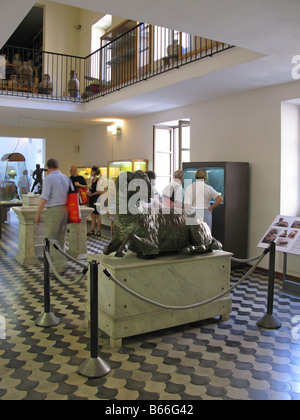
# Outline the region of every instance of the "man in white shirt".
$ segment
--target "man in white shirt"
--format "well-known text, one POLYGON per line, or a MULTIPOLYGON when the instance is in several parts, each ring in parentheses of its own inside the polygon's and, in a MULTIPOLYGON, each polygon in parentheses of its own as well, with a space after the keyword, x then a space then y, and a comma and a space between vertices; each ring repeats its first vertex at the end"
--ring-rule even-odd
MULTIPOLYGON (((68 219, 68 212, 67 208, 68 194, 71 187, 71 183, 70 179, 59 171, 59 165, 58 161, 54 159, 50 159, 47 163, 48 175, 44 180, 42 193, 39 206, 35 220, 36 224, 39 224, 41 215, 45 207, 47 208, 45 219, 45 234, 48 239, 57 241, 61 248, 64 248, 68 219)), ((64 258, 58 251, 53 250, 52 255, 56 268, 59 273, 63 273, 67 269, 64 258)))
POLYGON ((182 187, 184 176, 184 172, 180 170, 179 170, 175 172, 173 181, 163 190, 162 197, 162 203, 163 207, 173 208, 182 210, 183 204, 183 187, 182 187))
POLYGON ((199 169, 196 174, 195 178, 196 182, 190 185, 186 188, 185 197, 184 201, 187 212, 196 211, 197 215, 203 218, 212 231, 212 216, 214 209, 220 205, 224 201, 222 196, 210 186, 205 183, 207 180, 207 174, 205 169, 199 169), (212 200, 216 201, 212 204, 210 203, 212 200))

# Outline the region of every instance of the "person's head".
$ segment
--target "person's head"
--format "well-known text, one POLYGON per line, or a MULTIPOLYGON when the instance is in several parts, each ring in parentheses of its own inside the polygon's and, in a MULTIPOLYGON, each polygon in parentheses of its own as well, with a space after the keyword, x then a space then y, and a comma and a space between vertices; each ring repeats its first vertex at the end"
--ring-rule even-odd
POLYGON ((95 166, 91 168, 91 172, 92 176, 99 176, 101 175, 101 171, 99 167, 95 166))
POLYGON ((39 170, 40 168, 40 164, 36 164, 36 169, 39 170))
POLYGON ((152 185, 155 185, 156 180, 156 176, 155 172, 151 171, 147 171, 146 173, 152 185))
POLYGON ((52 158, 47 161, 47 166, 48 172, 51 172, 58 169, 59 167, 59 163, 56 159, 52 158))
POLYGON ((195 179, 198 180, 202 180, 207 181, 207 173, 205 169, 201 168, 202 169, 198 169, 197 173, 196 171, 195 179))
POLYGON ((177 170, 174 174, 174 179, 176 180, 180 180, 181 183, 183 183, 184 177, 184 172, 181 170, 177 170))
POLYGON ((155 181, 156 179, 156 173, 152 171, 147 171, 146 173, 148 176, 150 180, 151 181, 155 181))
POLYGON ((78 175, 78 171, 76 166, 71 166, 70 169, 70 174, 72 177, 76 177, 78 175))

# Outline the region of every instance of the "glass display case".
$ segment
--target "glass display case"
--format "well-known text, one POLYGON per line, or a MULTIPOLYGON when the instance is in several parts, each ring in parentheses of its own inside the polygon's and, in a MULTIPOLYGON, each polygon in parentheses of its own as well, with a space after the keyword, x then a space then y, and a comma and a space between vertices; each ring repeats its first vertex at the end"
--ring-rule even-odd
POLYGON ((25 158, 22 154, 16 153, 11 153, 3 156, 0 163, 0 202, 11 202, 21 200, 22 195, 27 195, 30 191, 30 179, 26 167, 25 158))
POLYGON ((140 170, 144 172, 148 171, 148 160, 138 159, 134 159, 132 160, 124 160, 120 161, 108 162, 108 177, 109 179, 114 181, 119 177, 120 173, 125 172, 135 172, 139 170, 140 170))
POLYGON ((232 252, 236 258, 244 259, 248 257, 248 237, 249 215, 249 197, 250 167, 249 163, 239 162, 198 162, 196 163, 184 163, 183 167, 186 185, 188 185, 188 180, 194 181, 196 171, 201 168, 206 169, 208 177, 207 183, 217 191, 221 193, 224 200, 223 204, 213 210, 213 225, 212 232, 213 236, 221 242, 225 251, 232 252))

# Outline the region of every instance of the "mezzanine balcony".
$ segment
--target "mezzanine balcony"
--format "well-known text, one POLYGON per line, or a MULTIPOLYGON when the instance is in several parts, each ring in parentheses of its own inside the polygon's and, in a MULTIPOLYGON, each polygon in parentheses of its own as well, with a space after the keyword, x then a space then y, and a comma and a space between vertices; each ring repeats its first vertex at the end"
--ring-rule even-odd
POLYGON ((96 52, 86 57, 79 57, 16 47, 5 45, 0 52, 0 96, 12 96, 70 102, 71 103, 85 103, 140 82, 217 54, 229 49, 233 46, 216 41, 172 30, 143 23, 140 23, 125 33, 113 39, 107 38, 104 45, 96 52))

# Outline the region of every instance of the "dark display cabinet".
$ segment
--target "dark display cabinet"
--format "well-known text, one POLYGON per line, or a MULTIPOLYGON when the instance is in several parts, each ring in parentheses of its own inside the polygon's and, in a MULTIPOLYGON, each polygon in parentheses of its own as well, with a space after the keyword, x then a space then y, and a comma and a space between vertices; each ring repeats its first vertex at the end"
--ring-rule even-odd
POLYGON ((250 167, 249 163, 231 162, 196 162, 192 163, 184 163, 183 168, 185 175, 185 180, 195 180, 195 175, 198 169, 202 168, 206 169, 208 176, 207 184, 211 185, 216 191, 221 193, 224 200, 223 204, 216 208, 213 213, 213 227, 212 232, 213 236, 221 242, 225 251, 232 252, 236 258, 244 259, 248 257, 248 240, 249 218, 249 185, 250 167))

